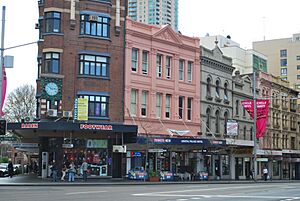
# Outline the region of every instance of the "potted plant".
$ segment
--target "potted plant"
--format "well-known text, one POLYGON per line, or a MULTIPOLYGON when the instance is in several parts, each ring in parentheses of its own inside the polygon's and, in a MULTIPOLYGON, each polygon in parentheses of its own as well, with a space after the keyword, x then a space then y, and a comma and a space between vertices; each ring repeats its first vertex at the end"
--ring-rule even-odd
POLYGON ((150 171, 149 174, 149 181, 152 182, 159 182, 160 178, 160 176, 159 172, 155 171, 150 171))

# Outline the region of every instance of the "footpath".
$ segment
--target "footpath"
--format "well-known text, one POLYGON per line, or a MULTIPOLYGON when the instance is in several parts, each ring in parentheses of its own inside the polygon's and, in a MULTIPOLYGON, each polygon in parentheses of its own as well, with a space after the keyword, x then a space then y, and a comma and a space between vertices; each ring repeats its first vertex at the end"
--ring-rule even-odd
POLYGON ((260 180, 255 181, 253 180, 224 180, 202 181, 166 181, 154 182, 135 180, 120 179, 110 178, 89 178, 86 182, 81 179, 77 179, 73 182, 63 181, 53 182, 51 178, 43 179, 34 174, 29 174, 27 175, 18 175, 11 178, 8 177, 0 178, 0 186, 83 186, 111 185, 161 185, 192 184, 238 184, 236 183, 243 184, 248 184, 257 182, 258 183, 296 183, 300 182, 300 180, 270 180, 266 181, 260 180))

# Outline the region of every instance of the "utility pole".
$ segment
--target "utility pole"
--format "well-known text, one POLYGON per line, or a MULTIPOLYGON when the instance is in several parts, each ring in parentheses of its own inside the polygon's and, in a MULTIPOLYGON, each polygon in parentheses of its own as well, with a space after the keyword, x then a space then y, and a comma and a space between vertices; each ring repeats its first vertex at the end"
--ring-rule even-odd
MULTIPOLYGON (((0 110, 3 110, 2 109, 2 97, 3 99, 2 94, 2 86, 3 76, 4 60, 4 41, 5 25, 5 12, 6 8, 4 5, 2 8, 2 21, 1 38, 1 47, 0 52, 1 50, 0 61, 0 68, 1 66, 0 75, 0 110)), ((1 120, 2 116, 2 111, 1 111, 0 118, 1 120)))
POLYGON ((253 176, 253 177, 256 182, 257 176, 257 146, 256 129, 257 112, 256 103, 256 71, 257 70, 253 69, 253 95, 254 115, 252 116, 254 116, 253 120, 254 118, 253 125, 254 123, 253 136, 253 143, 254 141, 253 150, 253 169, 254 167, 253 176))

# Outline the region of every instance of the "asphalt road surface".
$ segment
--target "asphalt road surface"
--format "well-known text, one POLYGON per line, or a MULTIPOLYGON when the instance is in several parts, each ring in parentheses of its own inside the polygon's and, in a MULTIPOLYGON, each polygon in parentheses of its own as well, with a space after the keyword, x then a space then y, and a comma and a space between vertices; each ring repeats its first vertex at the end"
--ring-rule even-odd
POLYGON ((191 201, 195 200, 208 201, 284 201, 300 200, 300 183, 268 183, 231 184, 181 184, 159 185, 120 185, 98 186, 0 186, 0 201, 103 201, 136 201, 140 200, 145 201, 191 201))

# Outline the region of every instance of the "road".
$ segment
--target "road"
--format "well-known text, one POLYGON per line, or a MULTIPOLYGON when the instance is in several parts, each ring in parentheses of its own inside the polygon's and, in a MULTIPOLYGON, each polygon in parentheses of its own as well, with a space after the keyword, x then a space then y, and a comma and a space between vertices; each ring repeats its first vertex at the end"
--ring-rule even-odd
POLYGON ((300 200, 300 183, 273 183, 268 183, 231 184, 181 184, 159 185, 130 185, 88 186, 1 186, 0 191, 0 201, 54 201, 58 200, 65 201, 116 201, 120 200, 125 201, 136 201, 140 200, 145 201, 191 201, 195 200, 208 201, 263 201, 287 201, 300 200))

